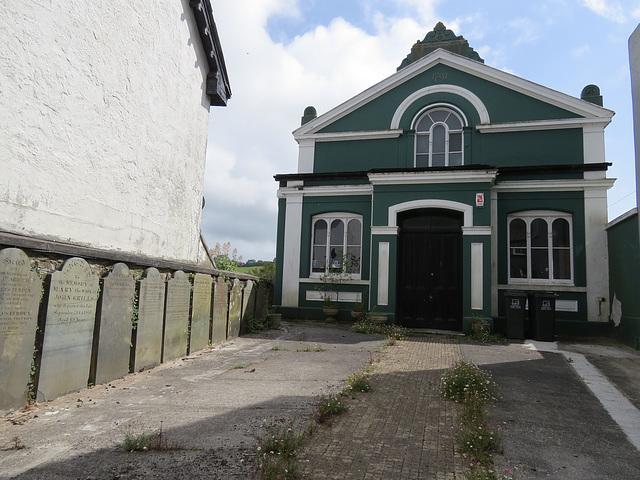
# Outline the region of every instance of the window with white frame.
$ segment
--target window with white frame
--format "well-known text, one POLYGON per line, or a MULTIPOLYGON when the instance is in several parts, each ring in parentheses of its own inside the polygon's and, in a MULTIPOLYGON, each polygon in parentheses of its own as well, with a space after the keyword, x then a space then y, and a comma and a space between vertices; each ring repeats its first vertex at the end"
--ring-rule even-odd
POLYGON ((415 167, 423 167, 458 166, 463 165, 463 129, 464 123, 462 117, 450 108, 438 107, 427 111, 416 121, 415 133, 416 137, 415 144, 415 167))
POLYGON ((362 219, 360 215, 345 213, 334 213, 314 216, 312 220, 312 240, 311 275, 320 275, 331 272, 342 272, 358 277, 361 272, 362 234, 362 219))
POLYGON ((509 283, 525 282, 536 283, 573 283, 572 216, 561 212, 544 211, 516 213, 508 217, 509 269, 509 283))

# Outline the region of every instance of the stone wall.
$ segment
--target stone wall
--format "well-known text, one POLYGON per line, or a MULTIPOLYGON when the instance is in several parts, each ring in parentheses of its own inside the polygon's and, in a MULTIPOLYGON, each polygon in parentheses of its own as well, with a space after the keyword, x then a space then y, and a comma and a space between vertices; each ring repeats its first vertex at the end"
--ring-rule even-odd
POLYGON ((266 281, 252 276, 185 265, 181 268, 119 262, 9 247, 0 249, 0 414, 22 407, 31 400, 45 401, 92 384, 103 383, 233 338, 246 328, 251 319, 266 316, 272 288, 266 281))

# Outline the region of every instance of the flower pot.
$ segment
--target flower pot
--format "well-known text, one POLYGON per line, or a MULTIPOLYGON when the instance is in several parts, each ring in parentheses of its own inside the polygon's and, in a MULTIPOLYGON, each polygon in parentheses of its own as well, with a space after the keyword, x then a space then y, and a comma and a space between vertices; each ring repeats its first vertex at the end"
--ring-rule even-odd
POLYGON ((370 321, 375 324, 384 324, 386 323, 388 318, 386 314, 379 314, 375 313, 377 314, 371 314, 370 317, 370 321))
POLYGON ((331 323, 335 323, 336 321, 335 315, 336 316, 340 310, 336 307, 329 307, 325 306, 324 308, 323 306, 323 312, 326 316, 327 314, 326 322, 331 323))
POLYGON ((280 328, 281 320, 282 315, 278 313, 271 313, 273 314, 269 314, 269 327, 272 328, 276 329, 280 328))

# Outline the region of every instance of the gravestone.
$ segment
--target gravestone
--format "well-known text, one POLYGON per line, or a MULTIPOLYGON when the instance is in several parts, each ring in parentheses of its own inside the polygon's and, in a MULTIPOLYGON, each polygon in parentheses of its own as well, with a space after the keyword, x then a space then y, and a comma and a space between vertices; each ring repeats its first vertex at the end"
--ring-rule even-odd
POLYGON ((98 290, 98 277, 92 274, 89 264, 83 258, 73 257, 64 262, 61 271, 57 271, 52 274, 47 305, 38 389, 38 395, 42 394, 46 401, 71 391, 86 388, 89 375, 98 290))
POLYGON ((135 338, 135 355, 133 363, 133 371, 138 371, 158 365, 161 361, 163 329, 163 321, 165 297, 165 283, 156 268, 151 267, 146 270, 139 284, 138 309, 137 321, 134 334, 135 338))
POLYGON ((228 302, 228 287, 224 278, 220 276, 216 278, 214 294, 213 320, 212 339, 212 343, 217 344, 226 341, 227 337, 228 302))
POLYGON ((259 281, 257 285, 256 292, 256 299, 255 314, 256 318, 261 318, 267 315, 270 304, 269 297, 269 290, 267 282, 263 281, 259 281))
POLYGON ((240 333, 242 302, 242 284, 238 279, 234 279, 232 285, 229 302, 229 315, 227 337, 228 339, 232 339, 238 337, 240 333))
POLYGON ((190 337, 190 352, 194 352, 206 348, 208 345, 210 337, 212 286, 213 280, 210 275, 196 274, 194 279, 193 290, 190 337))
POLYGON ((135 281, 128 268, 124 263, 118 263, 103 281, 102 293, 94 335, 94 347, 92 375, 90 379, 96 384, 104 383, 117 378, 123 377, 129 373, 129 363, 132 326, 133 302, 135 294, 135 281))
POLYGON ((15 248, 8 248, 0 251, 0 414, 25 406, 27 395, 27 386, 30 379, 31 362, 33 357, 42 282, 39 276, 30 270, 30 260, 23 251, 15 248))
POLYGON ((255 314, 255 298, 256 290, 254 282, 251 280, 246 280, 245 286, 243 290, 242 305, 242 315, 241 332, 245 333, 248 329, 248 325, 251 320, 258 318, 255 314))
POLYGON ((167 288, 165 308, 164 329, 164 339, 162 361, 165 362, 187 354, 188 333, 190 304, 191 284, 186 274, 182 271, 176 271, 171 279, 167 283, 167 288))

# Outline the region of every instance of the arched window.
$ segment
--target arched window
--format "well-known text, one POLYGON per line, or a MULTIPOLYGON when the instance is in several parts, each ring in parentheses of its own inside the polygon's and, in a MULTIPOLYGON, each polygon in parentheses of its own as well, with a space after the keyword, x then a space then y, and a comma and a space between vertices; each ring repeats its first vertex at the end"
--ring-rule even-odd
POLYGON ((573 257, 572 250, 571 215, 559 212, 543 211, 534 211, 530 212, 521 212, 508 217, 509 251, 509 283, 531 282, 536 283, 571 283, 573 279, 572 261, 573 257))
POLYGON ((464 123, 461 117, 451 109, 439 107, 427 111, 416 122, 415 132, 416 136, 415 151, 415 167, 423 167, 459 166, 463 164, 463 129, 464 123))
POLYGON ((333 213, 324 215, 318 215, 313 218, 311 271, 312 275, 323 274, 330 272, 342 272, 358 276, 361 272, 362 238, 362 216, 346 213, 333 213))

